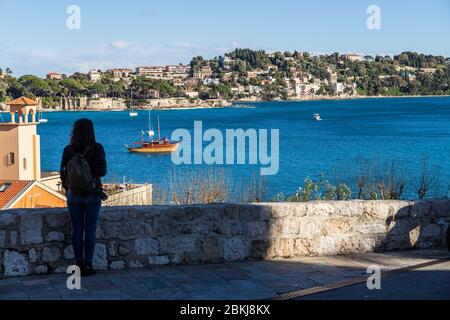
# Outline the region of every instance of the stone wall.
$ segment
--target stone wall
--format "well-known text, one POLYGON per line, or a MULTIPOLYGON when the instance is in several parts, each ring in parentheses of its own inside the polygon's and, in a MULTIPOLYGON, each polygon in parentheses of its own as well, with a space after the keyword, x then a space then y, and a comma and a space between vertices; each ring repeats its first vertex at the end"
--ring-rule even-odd
MULTIPOLYGON (((414 248, 432 248, 444 246, 444 234, 450 218, 450 200, 413 202, 397 201, 358 201, 260 204, 250 205, 227 204, 188 206, 115 207, 102 209, 97 235, 98 241, 95 256, 95 268, 102 269, 138 268, 154 265, 191 263, 208 263, 228 261, 237 261, 250 258, 259 259, 287 258, 296 256, 345 254, 378 250, 388 250, 414 248)), ((70 220, 66 209, 3 210, 0 214, 0 277, 57 272, 65 272, 67 266, 73 262, 73 252, 70 243, 70 220)))

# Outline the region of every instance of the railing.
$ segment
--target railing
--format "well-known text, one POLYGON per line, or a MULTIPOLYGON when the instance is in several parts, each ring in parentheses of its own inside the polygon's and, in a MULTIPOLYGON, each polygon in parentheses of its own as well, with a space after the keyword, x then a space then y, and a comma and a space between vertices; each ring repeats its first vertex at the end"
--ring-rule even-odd
POLYGON ((152 205, 152 185, 148 184, 143 185, 134 187, 130 189, 124 189, 120 191, 109 194, 107 200, 103 202, 102 206, 121 206, 144 205, 152 205))

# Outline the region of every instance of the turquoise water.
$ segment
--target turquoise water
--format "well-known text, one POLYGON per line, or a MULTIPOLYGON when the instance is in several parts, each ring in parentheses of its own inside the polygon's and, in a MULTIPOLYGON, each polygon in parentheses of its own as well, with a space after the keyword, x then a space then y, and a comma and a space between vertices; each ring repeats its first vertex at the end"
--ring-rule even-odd
MULTIPOLYGON (((161 119, 162 135, 170 136, 171 131, 180 127, 192 130, 195 119, 203 121, 203 128, 232 129, 264 128, 280 130, 280 168, 278 174, 267 178, 268 191, 273 195, 279 192, 294 193, 307 176, 316 177, 322 173, 333 182, 343 180, 352 185, 356 183, 355 165, 358 157, 380 161, 398 160, 412 179, 418 173, 423 155, 429 158, 430 163, 440 166, 442 175, 441 182, 448 184, 450 176, 450 97, 436 98, 410 98, 296 102, 267 102, 246 104, 247 108, 202 109, 153 111, 152 115, 154 127, 157 114, 161 119), (311 120, 314 113, 320 113, 324 121, 316 122, 311 120)), ((127 178, 137 182, 149 182, 162 186, 168 183, 167 177, 174 169, 170 156, 130 154, 123 145, 139 139, 139 131, 148 127, 148 113, 140 110, 138 118, 129 118, 127 112, 62 112, 46 113, 45 117, 49 119, 48 123, 39 125, 38 130, 41 137, 42 169, 47 170, 58 170, 61 153, 69 138, 71 126, 75 120, 81 117, 89 117, 94 121, 98 140, 106 149, 109 170, 107 180, 127 178)), ((235 179, 249 179, 259 172, 259 167, 247 165, 224 166, 235 179)), ((205 165, 190 165, 180 169, 194 171, 205 168, 205 165)), ((415 195, 415 187, 412 183, 407 195, 412 199, 415 195)))

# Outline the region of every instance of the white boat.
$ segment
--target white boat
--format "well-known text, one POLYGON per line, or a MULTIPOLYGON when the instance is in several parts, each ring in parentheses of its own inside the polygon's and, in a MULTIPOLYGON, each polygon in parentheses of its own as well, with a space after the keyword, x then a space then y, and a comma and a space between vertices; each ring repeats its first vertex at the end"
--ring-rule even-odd
POLYGON ((42 112, 39 112, 38 121, 40 123, 47 123, 48 121, 48 119, 44 118, 42 118, 42 112))
POLYGON ((320 118, 320 114, 314 114, 313 116, 313 120, 316 121, 322 121, 321 116, 320 118))
POLYGON ((131 109, 129 113, 129 116, 132 117, 136 117, 138 116, 138 112, 135 111, 132 106, 133 104, 133 97, 132 88, 130 85, 130 93, 131 105, 131 109))

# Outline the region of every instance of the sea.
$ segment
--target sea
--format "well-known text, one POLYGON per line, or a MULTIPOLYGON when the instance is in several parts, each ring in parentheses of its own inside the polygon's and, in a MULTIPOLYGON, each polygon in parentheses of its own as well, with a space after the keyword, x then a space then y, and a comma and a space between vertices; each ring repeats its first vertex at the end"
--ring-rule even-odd
POLYGON ((402 197, 410 199, 416 198, 422 169, 425 165, 432 178, 434 194, 428 196, 448 196, 448 187, 450 183, 450 97, 416 97, 412 98, 387 98, 313 101, 292 101, 241 103, 226 108, 154 110, 150 115, 152 130, 157 131, 157 116, 160 120, 161 136, 169 137, 177 129, 186 129, 193 135, 195 121, 202 121, 203 132, 209 129, 217 129, 225 135, 226 129, 279 129, 279 169, 276 174, 261 177, 260 164, 211 165, 205 164, 174 164, 170 155, 147 155, 130 153, 125 146, 140 140, 140 132, 149 130, 149 112, 141 109, 137 117, 130 117, 126 111, 95 112, 44 112, 43 117, 47 118, 49 122, 38 125, 38 131, 41 137, 41 170, 58 170, 64 146, 68 143, 73 123, 80 118, 90 118, 94 122, 97 141, 103 144, 107 155, 108 171, 105 182, 151 183, 158 188, 169 191, 175 178, 193 182, 192 176, 213 175, 221 174, 234 183, 231 193, 237 196, 242 193, 245 185, 254 182, 263 185, 264 197, 268 200, 280 193, 287 195, 295 194, 307 177, 317 181, 326 180, 333 184, 345 182, 351 189, 355 197, 358 192, 357 187, 362 168, 369 163, 375 168, 385 168, 389 173, 394 162, 396 175, 405 177, 405 188, 402 197), (312 121, 315 113, 319 113, 323 121, 312 121))

